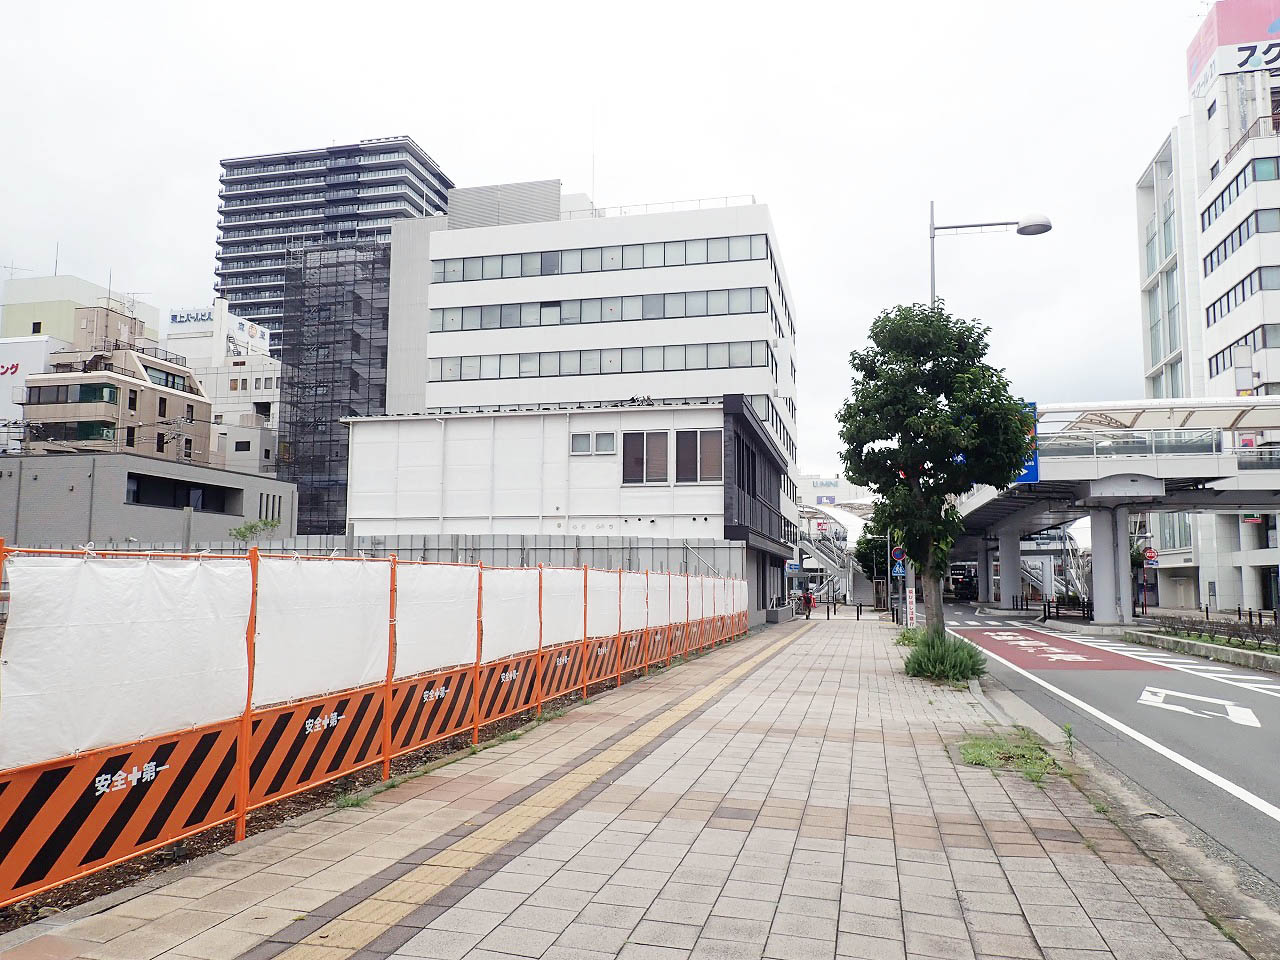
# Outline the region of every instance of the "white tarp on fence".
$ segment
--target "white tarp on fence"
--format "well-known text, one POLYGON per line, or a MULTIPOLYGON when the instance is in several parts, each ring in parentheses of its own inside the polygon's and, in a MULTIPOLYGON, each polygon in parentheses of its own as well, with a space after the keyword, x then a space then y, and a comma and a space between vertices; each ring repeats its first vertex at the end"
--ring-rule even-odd
POLYGON ((664 573, 650 574, 649 581, 648 613, 649 617, 649 625, 654 627, 667 625, 671 622, 670 611, 670 596, 671 578, 669 574, 664 573))
POLYGON ((7 565, 13 597, 0 664, 0 770, 15 767, 240 716, 244 708, 247 677, 246 632, 251 590, 250 568, 246 560, 135 560, 16 556, 7 565))
POLYGON ((390 563, 353 560, 306 560, 262 558, 259 565, 256 654, 253 704, 258 706, 325 694, 332 691, 386 680, 390 594, 390 563))
POLYGON ((483 617, 484 623, 482 657, 484 662, 504 659, 514 654, 536 650, 539 644, 538 599, 539 586, 537 568, 518 569, 485 569, 483 576, 483 617))
POLYGON ((717 615, 726 615, 732 612, 728 584, 729 582, 723 579, 718 579, 714 581, 715 585, 715 611, 717 615))
POLYGON ((741 613, 747 610, 748 598, 748 586, 745 580, 736 580, 734 583, 734 613, 741 613))
POLYGON ((691 623, 702 619, 703 613, 702 603, 703 601, 702 578, 692 576, 687 578, 688 596, 688 614, 687 618, 691 623))
POLYGON ((477 567, 399 563, 397 567, 397 644, 395 677, 406 677, 447 666, 474 663, 476 652, 477 624, 477 567))
POLYGON ((615 571, 602 571, 593 569, 588 571, 587 628, 589 637, 614 637, 619 631, 619 574, 615 571))
POLYGON ((584 638, 583 622, 584 575, 582 569, 544 568, 543 573, 543 647, 559 644, 580 641, 584 638))
POLYGON ((622 574, 622 630, 627 632, 644 629, 647 625, 646 594, 646 574, 628 571, 622 574))
POLYGON ((710 618, 715 614, 721 612, 716 605, 716 580, 704 577, 702 580, 702 593, 703 597, 702 614, 703 618, 710 618))

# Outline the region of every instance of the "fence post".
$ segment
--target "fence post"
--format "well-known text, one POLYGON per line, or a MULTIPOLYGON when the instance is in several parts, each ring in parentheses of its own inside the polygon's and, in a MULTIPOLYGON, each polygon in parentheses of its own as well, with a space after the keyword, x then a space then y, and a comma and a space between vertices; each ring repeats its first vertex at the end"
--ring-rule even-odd
MULTIPOLYGON (((676 645, 676 627, 671 614, 671 571, 667 570, 667 667, 671 666, 671 653, 676 645)), ((686 581, 685 588, 685 620, 689 620, 689 585, 686 581)), ((681 628, 680 636, 684 636, 684 628, 681 628)))
POLYGON ((398 563, 397 554, 393 552, 390 558, 390 585, 388 639, 388 657, 384 693, 384 700, 382 724, 382 779, 386 782, 390 777, 391 749, 391 737, 392 689, 397 649, 396 625, 397 621, 397 581, 398 563))
POLYGON ((544 565, 540 561, 538 567, 538 650, 536 663, 537 704, 535 716, 539 717, 542 715, 544 694, 543 641, 543 597, 544 565))
POLYGON ((483 562, 479 562, 477 570, 477 604, 476 635, 476 657, 473 670, 472 717, 472 745, 478 744, 478 733, 480 722, 480 703, 481 693, 479 680, 483 641, 483 562))
POLYGON ((643 676, 647 677, 649 670, 649 663, 651 628, 650 623, 650 599, 649 570, 645 569, 645 576, 646 589, 645 596, 646 614, 642 650, 643 676))
POLYGON ((247 557, 250 569, 251 592, 246 634, 247 672, 245 707, 241 718, 239 742, 237 752, 238 775, 234 840, 239 842, 245 839, 247 831, 247 817, 249 802, 251 719, 255 671, 256 617, 258 588, 259 552, 257 547, 250 547, 247 557))
POLYGON ((584 701, 587 696, 588 661, 587 657, 588 643, 588 585, 589 581, 588 566, 584 563, 583 568, 583 628, 584 636, 582 642, 581 654, 580 658, 581 662, 581 696, 584 701))
POLYGON ((615 689, 620 688, 623 664, 622 619, 623 575, 623 570, 619 567, 618 574, 618 629, 615 642, 616 646, 616 664, 617 670, 615 678, 615 689))

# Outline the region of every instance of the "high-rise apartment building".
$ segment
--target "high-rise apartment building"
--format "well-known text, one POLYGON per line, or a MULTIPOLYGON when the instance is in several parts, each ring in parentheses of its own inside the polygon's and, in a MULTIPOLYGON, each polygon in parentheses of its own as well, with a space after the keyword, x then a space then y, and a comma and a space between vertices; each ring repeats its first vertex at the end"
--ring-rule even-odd
POLYGON ((690 204, 597 209, 581 194, 562 197, 558 180, 451 190, 448 217, 400 223, 393 228, 387 417, 352 419, 347 523, 357 533, 503 533, 667 538, 723 538, 745 542, 756 617, 785 592, 785 564, 796 550, 796 327, 790 293, 769 209, 748 197, 690 204))
POLYGON ((411 137, 399 136, 342 145, 222 160, 216 290, 237 316, 259 323, 270 331, 272 355, 279 358, 285 321, 284 283, 289 252, 317 243, 389 241, 393 222, 444 212, 447 192, 453 185, 436 163, 411 137))
MULTIPOLYGON (((1137 183, 1138 250, 1146 396, 1160 397, 1280 394, 1280 225, 1280 51, 1280 5, 1256 0, 1221 0, 1211 8, 1187 52, 1188 114, 1180 119, 1137 183)), ((1161 606, 1275 608, 1280 598, 1277 570, 1280 554, 1275 516, 1158 514, 1149 520, 1149 535, 1159 551, 1158 586, 1161 606)), ((1242 447, 1274 445, 1280 439, 1265 433, 1235 433, 1233 442, 1242 447)))

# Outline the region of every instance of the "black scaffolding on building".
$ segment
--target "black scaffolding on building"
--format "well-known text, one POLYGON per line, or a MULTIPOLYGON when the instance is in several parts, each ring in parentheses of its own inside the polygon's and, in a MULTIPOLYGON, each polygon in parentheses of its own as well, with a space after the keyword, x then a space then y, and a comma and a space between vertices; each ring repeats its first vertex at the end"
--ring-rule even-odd
POLYGON ((349 437, 341 418, 385 414, 391 245, 386 241, 352 240, 309 245, 289 251, 285 268, 281 408, 279 450, 279 478, 298 484, 298 534, 340 534, 345 531, 349 437))

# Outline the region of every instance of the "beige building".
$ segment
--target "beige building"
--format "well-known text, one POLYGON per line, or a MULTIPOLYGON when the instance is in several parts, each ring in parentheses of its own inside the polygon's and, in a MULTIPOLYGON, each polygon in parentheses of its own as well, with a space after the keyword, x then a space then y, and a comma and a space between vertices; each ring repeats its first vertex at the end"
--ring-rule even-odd
POLYGON ((159 330, 159 311, 154 307, 123 294, 71 275, 13 278, 6 280, 0 314, 0 337, 46 336, 73 343, 77 323, 76 310, 85 307, 108 307, 122 315, 129 315, 140 323, 139 336, 156 341, 159 330))
POLYGON ((68 337, 71 347, 49 355, 50 371, 27 377, 23 411, 26 428, 25 448, 33 452, 120 451, 196 464, 210 465, 211 404, 184 358, 156 347, 144 334, 145 326, 139 318, 105 307, 76 307, 68 337))

